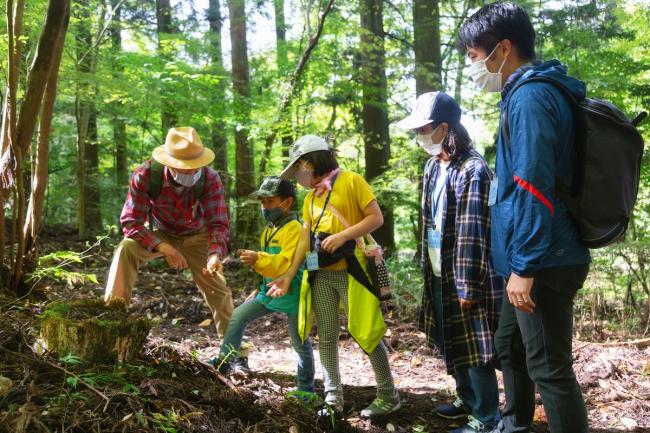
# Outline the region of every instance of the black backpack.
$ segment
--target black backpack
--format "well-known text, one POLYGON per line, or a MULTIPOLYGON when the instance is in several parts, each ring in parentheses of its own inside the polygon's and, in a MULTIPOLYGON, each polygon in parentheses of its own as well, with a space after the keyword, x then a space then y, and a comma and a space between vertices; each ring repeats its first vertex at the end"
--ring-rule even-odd
MULTIPOLYGON (((610 102, 594 98, 577 101, 574 96, 562 83, 547 77, 536 76, 524 80, 516 85, 510 93, 509 99, 519 87, 531 82, 543 82, 551 84, 559 90, 570 103, 574 113, 575 129, 575 158, 574 175, 570 186, 556 181, 556 193, 567 205, 569 211, 577 223, 582 243, 589 248, 598 248, 606 246, 623 239, 637 198, 644 143, 642 137, 636 128, 647 116, 647 112, 641 112, 635 119, 630 121, 623 112, 610 102)), ((505 142, 510 143, 507 120, 507 102, 502 123, 505 142)))

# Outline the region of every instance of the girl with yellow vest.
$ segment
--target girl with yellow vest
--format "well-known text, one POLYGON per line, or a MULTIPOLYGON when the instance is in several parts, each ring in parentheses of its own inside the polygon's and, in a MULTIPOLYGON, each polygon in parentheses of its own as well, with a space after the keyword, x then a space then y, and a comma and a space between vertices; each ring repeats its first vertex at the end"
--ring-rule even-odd
POLYGON ((300 268, 305 263, 299 308, 299 330, 303 339, 308 338, 310 329, 310 315, 312 307, 316 318, 321 363, 323 367, 325 404, 321 414, 326 415, 333 411, 339 415, 343 412, 343 398, 338 358, 339 304, 343 304, 347 315, 350 334, 368 355, 377 381, 377 398, 359 414, 364 417, 384 415, 398 410, 401 406, 399 396, 393 381, 386 348, 382 341, 386 328, 380 308, 380 301, 367 273, 360 238, 383 225, 383 217, 374 195, 366 181, 357 173, 339 170, 338 164, 326 141, 314 135, 307 135, 298 139, 290 148, 290 162, 281 177, 287 179, 294 178, 304 187, 310 189, 303 203, 303 226, 300 239, 290 268, 284 275, 269 284, 268 296, 283 296, 300 268))

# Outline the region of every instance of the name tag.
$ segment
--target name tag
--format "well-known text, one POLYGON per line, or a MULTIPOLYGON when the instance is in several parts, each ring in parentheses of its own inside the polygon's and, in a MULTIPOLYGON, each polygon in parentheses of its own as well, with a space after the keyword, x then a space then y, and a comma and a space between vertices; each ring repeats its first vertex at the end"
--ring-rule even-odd
POLYGON ((488 201, 488 206, 492 206, 496 203, 497 199, 498 185, 498 179, 499 178, 495 177, 491 180, 490 185, 488 201))
POLYGON ((429 248, 440 249, 441 247, 441 231, 439 230, 435 230, 432 228, 427 228, 427 243, 429 248))
POLYGON ((317 253, 312 251, 313 252, 308 253, 306 257, 306 265, 308 270, 310 271, 314 271, 319 269, 318 255, 317 253))

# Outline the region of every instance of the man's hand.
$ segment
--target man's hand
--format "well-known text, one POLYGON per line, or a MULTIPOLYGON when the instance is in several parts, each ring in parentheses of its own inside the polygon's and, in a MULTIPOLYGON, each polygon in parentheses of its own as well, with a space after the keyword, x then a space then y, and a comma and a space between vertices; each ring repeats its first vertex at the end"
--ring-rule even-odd
POLYGON ((532 313, 534 309, 535 305, 530 296, 531 289, 533 284, 533 277, 521 277, 512 272, 507 285, 507 293, 509 300, 514 307, 528 313, 532 313))
POLYGON ((218 254, 213 254, 208 257, 206 267, 202 271, 204 275, 213 275, 218 272, 222 272, 223 266, 218 254))
POLYGON ((186 260, 181 253, 172 246, 166 242, 162 242, 157 246, 156 250, 162 254, 170 267, 174 269, 187 269, 188 265, 186 260))
POLYGON ((293 277, 291 277, 286 274, 284 274, 266 285, 271 288, 266 293, 267 296, 272 297, 277 297, 284 296, 288 291, 291 281, 293 277))
POLYGON ((324 239, 321 243, 321 248, 325 251, 329 253, 333 253, 341 247, 347 240, 339 233, 333 234, 324 239))
POLYGON ((477 302, 476 300, 470 300, 462 298, 459 298, 460 306, 463 311, 467 311, 471 309, 477 302))
POLYGON ((243 264, 251 266, 255 264, 259 257, 258 252, 250 250, 240 250, 238 251, 240 258, 240 259, 243 264))

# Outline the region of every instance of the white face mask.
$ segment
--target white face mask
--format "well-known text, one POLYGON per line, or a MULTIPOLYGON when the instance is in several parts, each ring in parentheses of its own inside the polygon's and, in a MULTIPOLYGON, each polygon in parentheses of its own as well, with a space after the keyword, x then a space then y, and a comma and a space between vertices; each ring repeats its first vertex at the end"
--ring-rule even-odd
POLYGON ((433 143, 433 136, 436 132, 437 128, 430 134, 418 134, 416 139, 419 145, 431 156, 438 156, 442 151, 442 142, 433 143))
POLYGON ((305 188, 310 189, 312 188, 313 173, 313 169, 311 169, 302 164, 295 173, 294 176, 296 180, 299 184, 305 188))
POLYGON ((476 85, 480 89, 489 92, 499 92, 502 88, 502 75, 501 71, 505 63, 507 56, 504 59, 498 71, 493 73, 487 69, 486 62, 501 44, 497 44, 490 54, 484 59, 475 62, 470 65, 469 74, 476 85))
POLYGON ((186 174, 177 172, 177 173, 172 172, 172 176, 175 182, 185 187, 191 187, 198 182, 202 174, 202 170, 198 170, 195 174, 186 174))

